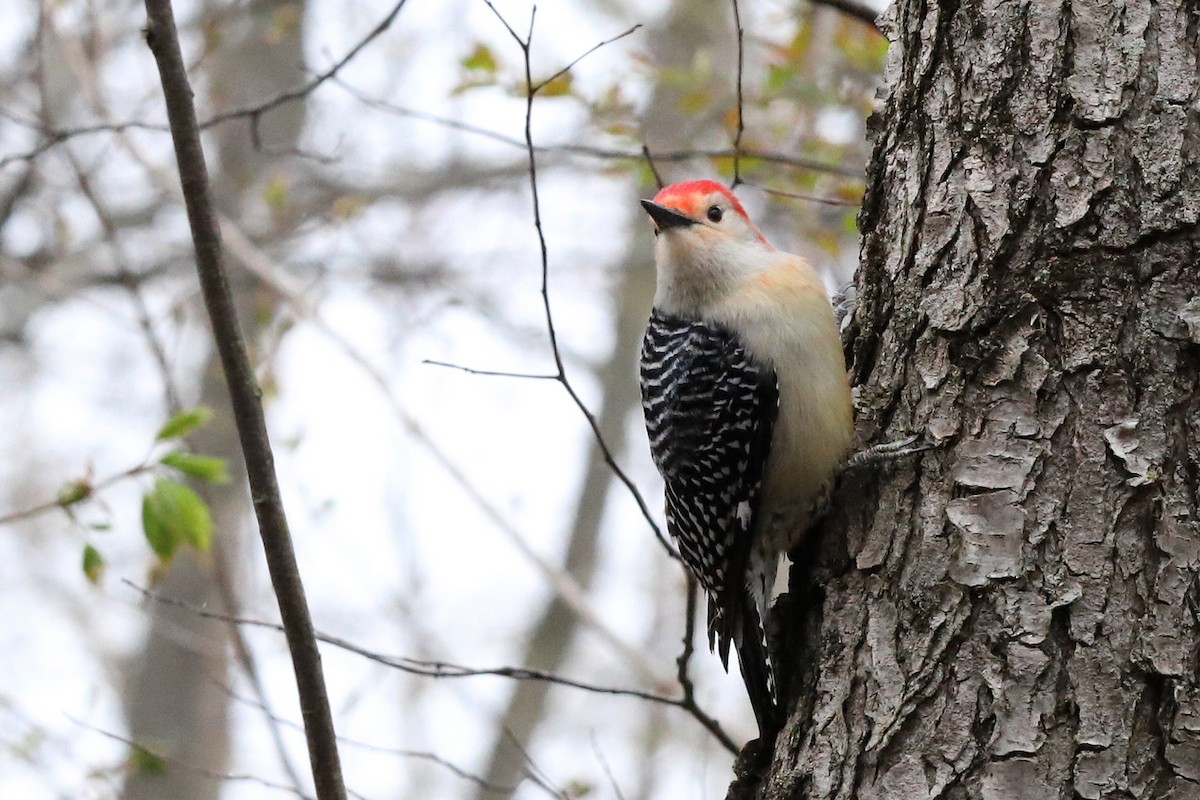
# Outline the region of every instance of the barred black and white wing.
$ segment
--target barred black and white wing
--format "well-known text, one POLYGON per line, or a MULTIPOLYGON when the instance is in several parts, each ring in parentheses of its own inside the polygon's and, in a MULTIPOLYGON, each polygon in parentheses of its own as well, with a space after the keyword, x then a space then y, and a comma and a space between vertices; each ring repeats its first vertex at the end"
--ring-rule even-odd
POLYGON ((716 647, 727 668, 730 641, 737 645, 742 669, 754 699, 754 681, 770 692, 771 679, 762 634, 761 610, 748 591, 747 580, 754 524, 778 406, 778 389, 774 369, 753 359, 734 334, 721 327, 652 312, 643 343, 641 366, 641 391, 652 456, 666 484, 666 516, 668 528, 685 563, 709 595, 709 648, 716 647))

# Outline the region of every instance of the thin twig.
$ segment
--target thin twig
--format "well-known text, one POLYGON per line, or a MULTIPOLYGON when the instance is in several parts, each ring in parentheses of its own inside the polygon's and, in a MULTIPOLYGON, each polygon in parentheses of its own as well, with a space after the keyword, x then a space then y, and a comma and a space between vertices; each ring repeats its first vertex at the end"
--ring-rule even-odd
POLYGON ((645 161, 654 179, 658 189, 662 189, 665 184, 654 162, 654 159, 649 149, 648 145, 643 144, 642 149, 642 153, 645 161))
MULTIPOLYGON (((368 649, 336 636, 315 632, 315 640, 382 665, 410 674, 439 679, 447 678, 498 677, 514 680, 541 681, 592 693, 630 698, 683 709, 695 718, 735 755, 739 751, 719 724, 697 707, 693 698, 671 696, 643 690, 604 686, 577 680, 541 670, 515 667, 473 668, 451 663, 382 654, 368 649)), ((183 609, 202 618, 286 633, 284 626, 278 623, 235 616, 206 609, 176 598, 170 598, 151 591, 127 579, 121 579, 122 583, 149 600, 183 609)), ((687 669, 685 660, 681 669, 687 669)))
MULTIPOLYGON (((0 157, 0 169, 14 163, 32 161, 62 142, 78 137, 105 133, 120 134, 135 130, 166 133, 168 128, 161 124, 138 121, 113 122, 70 128, 48 128, 18 117, 19 123, 41 133, 46 139, 32 150, 0 157)), ((524 149, 526 145, 523 141, 486 128, 393 104, 367 96, 337 77, 329 80, 365 105, 393 114, 484 137, 500 143, 524 149)), ((742 158, 798 169, 861 178, 862 169, 848 165, 830 164, 810 158, 775 152, 744 148, 739 152, 742 158)), ((535 149, 540 153, 562 153, 609 161, 638 161, 645 158, 641 151, 565 143, 556 145, 538 145, 535 149)), ((736 155, 732 148, 666 150, 654 154, 659 162, 676 163, 699 160, 730 159, 736 155)), ((227 122, 254 114, 261 106, 245 107, 238 116, 227 116, 235 112, 228 112, 219 120, 211 120, 211 124, 227 122)))
POLYGON ((169 415, 178 412, 182 407, 163 344, 155 329, 138 277, 129 268, 130 256, 120 241, 118 229, 105 204, 93 189, 87 174, 71 149, 67 147, 66 154, 75 174, 79 189, 92 208, 112 252, 118 284, 127 291, 146 344, 160 372, 163 383, 165 409, 169 415))
POLYGON ((732 0, 733 12, 736 32, 737 52, 736 86, 737 116, 737 126, 733 144, 733 178, 731 182, 731 188, 736 188, 741 182, 740 166, 741 154, 741 143, 744 131, 743 77, 744 57, 744 32, 741 21, 739 4, 738 0, 732 0))
POLYGON ((291 655, 303 715, 314 784, 319 800, 345 800, 346 796, 329 702, 319 653, 274 468, 274 459, 261 405, 261 393, 245 345, 223 261, 221 240, 209 191, 207 170, 189 81, 184 64, 170 0, 144 0, 147 12, 146 40, 158 66, 195 251, 198 276, 228 388, 269 573, 275 591, 291 655))
MULTIPOLYGON (((509 136, 487 128, 394 104, 368 96, 338 77, 331 81, 363 104, 388 113, 483 137, 504 144, 525 149, 528 145, 519 138, 509 136)), ((788 167, 851 177, 862 178, 862 168, 846 165, 830 164, 801 156, 743 148, 740 152, 740 157, 788 167)), ((537 153, 563 153, 605 160, 619 160, 640 161, 646 157, 642 150, 629 150, 566 143, 554 145, 535 145, 537 153)), ((675 163, 697 160, 728 159, 736 155, 732 148, 713 149, 686 149, 655 152, 654 157, 658 162, 675 163)))
MULTIPOLYGON (((558 344, 550 300, 548 282, 549 273, 548 250, 541 219, 537 177, 536 151, 532 136, 532 119, 533 101, 536 93, 532 82, 531 53, 533 18, 531 14, 530 30, 525 39, 521 39, 497 11, 490 0, 483 0, 504 25, 523 52, 527 92, 525 127, 525 141, 529 164, 529 176, 535 229, 538 237, 541 260, 542 282, 541 292, 548 334, 560 381, 592 428, 597 443, 614 474, 625 484, 635 498, 662 545, 673 558, 678 559, 678 554, 653 519, 640 492, 615 462, 601 434, 596 420, 577 393, 567 377, 558 344)), ((682 699, 670 702, 687 711, 705 727, 732 753, 737 754, 738 748, 716 720, 701 710, 695 700, 694 693, 686 690, 682 699)), ((691 653, 691 633, 689 632, 685 651, 686 659, 682 657, 679 665, 682 677, 687 678, 686 669, 691 653)))
POLYGON ((723 744, 727 750, 735 755, 739 753, 739 749, 717 721, 706 713, 699 707, 695 698, 694 685, 689 673, 690 662, 694 651, 695 623, 698 601, 698 583, 690 573, 685 571, 687 580, 687 595, 685 633, 683 639, 683 649, 677 660, 677 678, 682 690, 682 696, 679 705, 693 716, 723 744))
MULTIPOLYGON (((268 722, 268 727, 278 760, 287 775, 294 785, 300 785, 299 772, 284 741, 278 720, 272 710, 262 675, 249 643, 243 633, 241 626, 226 621, 225 626, 233 646, 234 656, 258 701, 258 705, 268 722)), ((213 545, 213 577, 225 613, 235 616, 239 610, 238 598, 232 583, 226 548, 223 539, 218 538, 213 545)), ((293 723, 295 728, 303 729, 293 723)))
POLYGON ((541 264, 541 294, 548 337, 557 373, 557 379, 586 420, 604 460, 635 501, 647 523, 666 552, 673 558, 678 558, 678 554, 655 520, 643 495, 632 480, 619 465, 603 436, 596 418, 588 408, 567 376, 556 329, 550 300, 548 248, 542 222, 537 174, 536 150, 532 135, 532 111, 537 89, 532 81, 531 47, 536 5, 531 14, 529 33, 523 40, 504 19, 490 0, 482 0, 506 28, 523 53, 527 93, 524 132, 528 163, 534 225, 538 240, 541 264))
MULTIPOLYGON (((339 735, 338 740, 343 746, 369 752, 427 761, 442 767, 455 775, 488 791, 511 796, 516 787, 495 784, 432 752, 405 748, 384 746, 339 735)), ((213 679, 213 683, 235 702, 258 708, 274 725, 302 732, 304 727, 294 721, 275 714, 261 699, 253 699, 242 696, 228 685, 213 679)), ((235 623, 230 627, 239 628, 235 623)))
MULTIPOLYGON (((546 79, 529 87, 530 93, 535 94, 558 78, 567 73, 576 65, 585 58, 601 48, 618 41, 630 35, 643 26, 639 23, 634 25, 625 31, 611 38, 601 41, 577 57, 567 65, 546 79)), ((532 35, 532 20, 530 32, 532 35)))
POLYGON ((287 280, 283 270, 276 269, 268 259, 231 219, 222 217, 221 222, 230 251, 246 270, 255 276, 291 308, 298 318, 306 320, 327 337, 377 388, 394 416, 410 437, 428 453, 483 514, 544 577, 552 590, 583 622, 612 647, 631 668, 650 682, 659 682, 654 669, 640 652, 618 637, 589 605, 584 591, 570 575, 557 568, 531 547, 523 535, 478 488, 448 454, 437 445, 426 430, 399 400, 383 372, 326 321, 303 293, 287 280))
POLYGON ((478 369, 432 359, 425 359, 420 363, 448 368, 479 376, 509 377, 536 380, 559 380, 558 374, 535 373, 524 373, 478 369))
POLYGON ((600 748, 594 730, 590 736, 593 752, 596 756, 612 788, 616 800, 625 800, 625 797, 617 782, 609 764, 600 748))
POLYGON ((153 758, 195 774, 220 782, 235 782, 252 783, 262 787, 292 794, 303 800, 314 800, 298 787, 277 783, 251 774, 224 773, 206 769, 160 751, 153 746, 141 744, 134 740, 110 731, 100 728, 68 715, 68 719, 74 724, 107 738, 124 744, 133 750, 145 753, 153 758))
POLYGON ((826 6, 841 12, 864 23, 877 32, 882 34, 878 22, 878 12, 866 4, 855 0, 809 0, 813 5, 826 6))
POLYGON ((98 481, 92 481, 88 479, 78 479, 67 485, 78 485, 84 492, 77 500, 66 501, 61 497, 0 515, 0 525, 8 524, 33 517, 57 509, 67 510, 78 502, 94 497, 97 493, 115 484, 144 473, 154 468, 156 464, 144 463, 98 481))
POLYGON ((556 800, 576 800, 566 790, 558 788, 549 778, 532 757, 527 748, 513 735, 511 731, 505 728, 504 733, 512 745, 520 754, 524 762, 526 776, 536 785, 545 791, 556 800))
POLYGON ((698 592, 698 585, 696 580, 689 571, 685 571, 686 581, 686 597, 685 630, 682 642, 684 648, 676 661, 677 665, 677 679, 683 689, 685 698, 690 696, 694 689, 689 673, 690 660, 694 652, 695 617, 697 608, 698 592))
POLYGON ((319 86, 332 78, 363 50, 368 45, 391 26, 408 0, 398 0, 386 16, 339 60, 307 82, 293 89, 284 91, 265 101, 253 105, 218 113, 199 124, 200 130, 204 130, 227 121, 247 116, 251 122, 251 134, 255 146, 259 147, 258 125, 262 115, 276 107, 288 102, 303 99, 313 92, 319 86))
MULTIPOLYGON (((633 698, 682 708, 680 699, 666 695, 642 690, 598 685, 531 668, 509 667, 473 668, 447 662, 425 660, 376 652, 339 637, 318 632, 314 633, 316 641, 359 656, 372 662, 410 674, 440 679, 487 677, 498 677, 522 681, 539 681, 598 694, 633 698)), ((181 608, 203 618, 252 627, 284 632, 284 626, 278 623, 230 615, 205 609, 175 598, 165 597, 138 585, 127 579, 122 579, 122 583, 138 592, 148 599, 181 608)))
POLYGON ((770 195, 780 197, 818 203, 826 205, 848 207, 858 207, 861 202, 835 197, 815 195, 772 188, 752 183, 745 183, 745 185, 752 186, 770 195))

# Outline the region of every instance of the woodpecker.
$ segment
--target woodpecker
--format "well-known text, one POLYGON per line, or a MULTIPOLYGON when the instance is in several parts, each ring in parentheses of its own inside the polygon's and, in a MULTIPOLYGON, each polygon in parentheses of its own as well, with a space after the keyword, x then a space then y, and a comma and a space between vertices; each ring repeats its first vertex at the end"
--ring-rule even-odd
POLYGON ((642 204, 655 226, 656 293, 641 352, 640 385, 652 457, 664 480, 667 527, 685 564, 707 594, 709 644, 727 669, 730 644, 734 646, 762 739, 772 735, 781 723, 764 624, 781 555, 798 544, 826 495, 851 443, 853 427, 849 383, 835 314, 820 277, 804 259, 771 247, 732 192, 712 180, 695 180, 670 185, 642 204))

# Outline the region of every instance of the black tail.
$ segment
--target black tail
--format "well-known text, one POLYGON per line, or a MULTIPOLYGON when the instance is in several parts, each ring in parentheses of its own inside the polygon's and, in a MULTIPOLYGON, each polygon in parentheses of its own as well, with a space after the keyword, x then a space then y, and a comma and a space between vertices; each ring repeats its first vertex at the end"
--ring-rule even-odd
POLYGON ((782 726, 783 720, 778 704, 777 687, 766 639, 765 620, 760 616, 759 605, 749 592, 743 592, 731 608, 724 608, 712 597, 709 602, 709 647, 717 651, 724 667, 728 670, 728 655, 731 642, 737 652, 741 674, 758 724, 760 740, 765 744, 771 742, 782 726))
POLYGON ((761 741, 766 744, 773 740, 783 723, 778 701, 776 681, 766 641, 765 621, 760 619, 755 603, 751 601, 742 604, 739 636, 735 640, 740 669, 757 722, 761 741))

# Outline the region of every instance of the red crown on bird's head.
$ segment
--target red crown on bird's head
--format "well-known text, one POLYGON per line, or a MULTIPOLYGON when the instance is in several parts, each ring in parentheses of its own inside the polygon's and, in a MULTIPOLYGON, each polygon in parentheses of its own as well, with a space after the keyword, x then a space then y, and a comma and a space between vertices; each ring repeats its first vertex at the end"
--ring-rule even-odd
POLYGON ((701 207, 712 193, 718 192, 728 199, 733 209, 744 218, 749 219, 738 198, 724 185, 712 180, 699 179, 680 182, 669 185, 660 190, 653 199, 658 204, 674 208, 693 218, 702 218, 705 209, 701 207))

